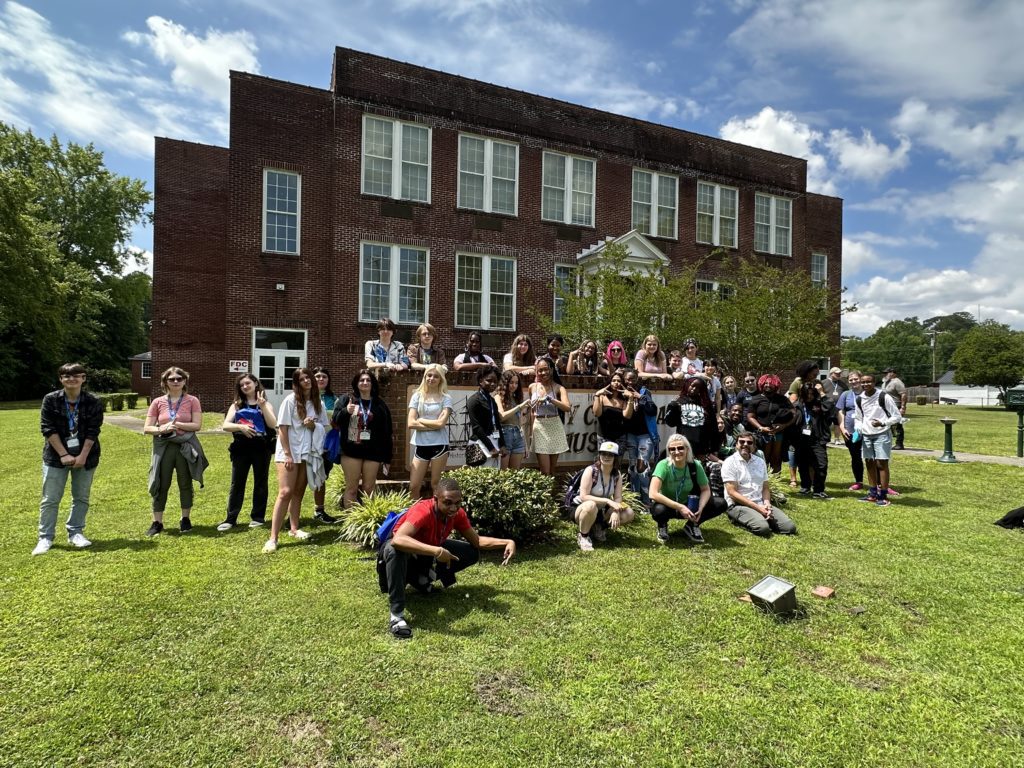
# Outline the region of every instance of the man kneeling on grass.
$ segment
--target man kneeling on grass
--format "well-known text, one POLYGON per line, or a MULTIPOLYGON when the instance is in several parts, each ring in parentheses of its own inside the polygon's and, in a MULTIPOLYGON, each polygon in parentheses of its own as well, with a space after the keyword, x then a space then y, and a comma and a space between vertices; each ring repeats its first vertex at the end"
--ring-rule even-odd
POLYGON ((737 452, 731 455, 721 465, 721 477, 725 484, 728 505, 727 515, 733 523, 747 529, 756 535, 767 536, 773 531, 782 534, 796 534, 796 525, 784 513, 772 504, 767 465, 764 460, 754 454, 754 437, 748 433, 738 437, 735 443, 737 452))
POLYGON ((438 579, 443 587, 449 587, 456 582, 455 573, 477 563, 480 549, 504 549, 502 565, 507 565, 517 550, 514 540, 482 536, 472 527, 462 503, 461 491, 455 479, 444 477, 437 483, 434 498, 422 500, 411 506, 394 527, 392 536, 381 548, 386 580, 381 582, 382 592, 386 588, 390 603, 390 633, 399 638, 411 638, 412 631, 404 617, 406 584, 410 584, 424 594, 434 591, 434 582, 438 579), (457 530, 466 541, 448 539, 453 530, 457 530))

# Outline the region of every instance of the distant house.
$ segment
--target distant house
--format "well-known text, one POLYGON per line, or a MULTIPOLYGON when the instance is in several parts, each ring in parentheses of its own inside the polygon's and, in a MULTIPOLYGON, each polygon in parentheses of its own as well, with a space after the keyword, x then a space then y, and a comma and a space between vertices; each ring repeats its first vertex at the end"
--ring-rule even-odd
POLYGON ((148 351, 129 358, 131 377, 131 390, 141 396, 147 396, 151 394, 152 388, 152 356, 150 351, 148 351))
POLYGON ((1001 405, 999 399, 1000 391, 997 387, 953 384, 954 370, 949 370, 938 379, 940 401, 945 398, 956 400, 958 405, 991 406, 1001 405))

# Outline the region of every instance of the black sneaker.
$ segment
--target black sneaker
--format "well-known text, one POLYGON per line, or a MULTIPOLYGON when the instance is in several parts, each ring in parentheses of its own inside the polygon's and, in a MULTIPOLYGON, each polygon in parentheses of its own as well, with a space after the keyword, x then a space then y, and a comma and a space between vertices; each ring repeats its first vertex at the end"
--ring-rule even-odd
POLYGON ((192 530, 192 526, 191 521, 189 517, 181 518, 179 527, 180 533, 184 534, 189 532, 192 530))
POLYGON ((802 495, 808 496, 812 494, 812 490, 809 488, 800 488, 798 492, 801 496, 802 495))
POLYGON ((154 521, 146 532, 146 536, 152 537, 160 534, 163 530, 163 523, 156 521, 154 521))
POLYGON ((692 543, 701 544, 705 541, 702 533, 699 527, 691 521, 687 521, 683 529, 684 534, 692 543))
POLYGON ((322 509, 317 509, 314 514, 314 519, 322 523, 329 524, 334 524, 338 522, 339 519, 327 513, 322 509))
POLYGON ((830 500, 833 498, 825 492, 817 492, 813 494, 814 498, 822 500, 830 500))
POLYGON ((667 525, 662 525, 657 527, 657 540, 662 543, 667 543, 669 540, 669 533, 667 525))

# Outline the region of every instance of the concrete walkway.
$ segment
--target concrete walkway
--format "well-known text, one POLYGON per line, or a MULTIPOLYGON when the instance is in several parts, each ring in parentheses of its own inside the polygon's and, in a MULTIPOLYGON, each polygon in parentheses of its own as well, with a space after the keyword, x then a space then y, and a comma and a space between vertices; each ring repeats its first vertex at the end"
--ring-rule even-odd
MULTIPOLYGON (((143 435, 143 431, 145 419, 144 414, 141 418, 124 413, 111 413, 109 412, 104 415, 104 425, 111 425, 126 429, 135 432, 143 435)), ((218 428, 211 430, 202 430, 197 434, 225 434, 223 430, 218 428)))
MULTIPOLYGON (((1001 456, 995 456, 969 453, 958 451, 954 449, 954 455, 959 462, 964 463, 974 462, 998 464, 1010 466, 1024 467, 1024 458, 1001 456)), ((893 458, 901 455, 937 459, 942 456, 944 451, 913 448, 908 448, 901 451, 892 451, 893 458)), ((845 446, 837 446, 830 444, 829 447, 846 452, 845 446)))

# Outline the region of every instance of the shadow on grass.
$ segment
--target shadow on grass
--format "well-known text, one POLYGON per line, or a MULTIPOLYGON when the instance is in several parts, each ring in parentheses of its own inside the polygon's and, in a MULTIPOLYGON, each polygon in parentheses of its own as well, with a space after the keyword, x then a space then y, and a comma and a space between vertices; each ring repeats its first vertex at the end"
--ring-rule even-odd
POLYGON ((465 585, 460 582, 450 588, 428 595, 422 595, 410 587, 407 591, 407 604, 415 616, 415 627, 428 631, 463 637, 478 637, 485 631, 485 626, 475 626, 456 628, 451 625, 476 613, 504 616, 511 612, 509 604, 498 599, 500 595, 511 594, 486 584, 471 584, 465 585))
POLYGON ((92 546, 88 549, 93 552, 108 552, 120 550, 141 551, 146 551, 154 549, 157 543, 154 539, 155 538, 135 539, 118 538, 116 539, 104 539, 94 540, 92 546))

